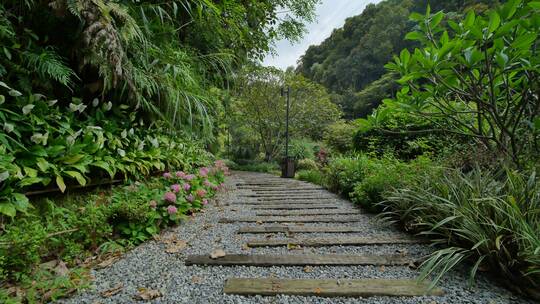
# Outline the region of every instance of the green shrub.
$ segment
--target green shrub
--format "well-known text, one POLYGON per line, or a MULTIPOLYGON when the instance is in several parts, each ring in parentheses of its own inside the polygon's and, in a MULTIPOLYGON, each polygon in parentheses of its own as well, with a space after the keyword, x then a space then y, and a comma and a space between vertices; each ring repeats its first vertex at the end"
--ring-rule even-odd
POLYGON ((353 141, 354 135, 356 128, 353 124, 342 120, 341 120, 328 126, 324 133, 323 138, 324 142, 332 149, 340 153, 345 153, 349 151, 353 148, 353 141))
POLYGON ((313 159, 302 159, 297 162, 296 170, 318 170, 318 166, 317 162, 313 159))
POLYGON ((323 185, 324 179, 323 175, 322 175, 321 171, 317 170, 301 170, 297 172, 295 177, 296 179, 316 184, 321 185, 323 185))
POLYGON ((356 184, 364 178, 365 174, 365 169, 369 160, 367 156, 360 155, 362 156, 347 157, 335 158, 330 161, 327 167, 324 168, 325 184, 329 189, 331 191, 342 194, 348 197, 349 194, 353 191, 356 184))
POLYGON ((308 139, 292 139, 289 145, 289 156, 296 160, 307 159, 314 159, 320 145, 308 139))
POLYGON ((280 167, 277 163, 259 162, 255 162, 253 161, 246 164, 237 166, 232 168, 232 169, 242 171, 258 172, 265 173, 273 173, 278 172, 280 171, 280 167))
POLYGON ((431 237, 436 243, 448 248, 437 251, 423 265, 422 278, 436 274, 434 284, 446 272, 459 263, 465 261, 474 261, 471 273, 471 281, 480 266, 490 269, 506 277, 507 281, 523 292, 540 299, 540 274, 540 182, 534 174, 527 176, 511 171, 499 173, 477 169, 467 174, 456 171, 449 171, 439 176, 430 176, 401 189, 397 189, 388 194, 384 203, 387 210, 384 216, 401 221, 406 228, 420 232, 431 237))
POLYGON ((403 187, 415 182, 418 177, 426 172, 432 172, 433 175, 441 169, 435 166, 428 158, 419 158, 410 162, 404 162, 391 157, 385 157, 380 159, 370 158, 365 164, 364 172, 365 176, 355 185, 353 193, 350 194, 352 201, 360 205, 370 211, 380 211, 382 207, 380 204, 383 201, 385 193, 394 189, 403 187))

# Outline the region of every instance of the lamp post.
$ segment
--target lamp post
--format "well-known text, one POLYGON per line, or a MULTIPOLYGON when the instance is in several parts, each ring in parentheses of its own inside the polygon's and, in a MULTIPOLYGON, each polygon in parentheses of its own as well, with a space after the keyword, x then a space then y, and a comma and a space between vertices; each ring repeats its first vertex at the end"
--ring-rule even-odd
POLYGON ((284 97, 286 94, 286 121, 285 144, 285 155, 284 162, 282 170, 282 178, 294 178, 294 163, 289 157, 289 122, 290 100, 290 86, 287 86, 286 90, 282 86, 281 91, 281 97, 284 97))

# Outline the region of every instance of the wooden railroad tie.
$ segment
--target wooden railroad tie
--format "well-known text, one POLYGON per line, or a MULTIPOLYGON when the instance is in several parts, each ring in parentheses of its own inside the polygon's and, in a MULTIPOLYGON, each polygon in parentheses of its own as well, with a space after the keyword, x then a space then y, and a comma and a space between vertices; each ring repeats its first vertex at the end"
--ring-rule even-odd
POLYGON ((251 222, 261 223, 282 222, 293 222, 314 223, 318 222, 323 223, 334 223, 355 222, 362 221, 366 220, 357 216, 340 217, 316 216, 299 216, 277 217, 268 217, 264 216, 262 217, 251 217, 229 218, 223 218, 219 219, 219 223, 251 222))
POLYGON ((295 239, 291 238, 283 239, 255 239, 247 242, 247 246, 252 247, 270 247, 287 246, 312 247, 335 246, 356 246, 371 245, 394 244, 426 243, 427 241, 423 239, 397 238, 393 237, 348 237, 346 238, 313 238, 295 239))
POLYGON ((365 231, 364 228, 349 226, 296 226, 276 225, 274 226, 264 226, 244 227, 240 228, 237 232, 239 234, 255 234, 278 233, 360 233, 365 231))

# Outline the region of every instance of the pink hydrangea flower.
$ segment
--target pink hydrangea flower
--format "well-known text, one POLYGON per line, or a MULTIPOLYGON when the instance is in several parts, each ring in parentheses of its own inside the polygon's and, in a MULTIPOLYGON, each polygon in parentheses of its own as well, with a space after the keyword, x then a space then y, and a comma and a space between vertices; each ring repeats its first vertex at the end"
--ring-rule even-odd
POLYGON ((167 208, 167 212, 171 215, 176 214, 177 212, 177 208, 175 206, 171 205, 170 204, 167 208))
POLYGON ((191 187, 190 184, 186 183, 184 185, 183 183, 183 188, 185 191, 189 191, 191 187))
POLYGON ((206 187, 211 187, 212 185, 212 183, 207 180, 204 180, 203 185, 206 187))
POLYGON ((207 199, 203 199, 202 202, 203 205, 207 205, 208 204, 208 200, 207 199))
POLYGON ((163 197, 164 200, 170 202, 175 202, 176 200, 176 195, 172 192, 166 192, 163 197))
POLYGON ((169 172, 165 172, 164 174, 163 172, 163 177, 167 179, 168 179, 172 178, 172 174, 169 172))
POLYGON ((195 175, 191 174, 189 174, 185 176, 184 179, 190 181, 194 179, 195 177, 195 175))
POLYGON ((196 192, 197 196, 201 197, 201 198, 205 196, 207 192, 205 191, 207 190, 202 189, 198 189, 196 192))
POLYGON ((188 202, 193 202, 195 199, 193 195, 191 194, 189 194, 186 198, 188 202))
POLYGON ((155 200, 151 200, 149 203, 150 207, 153 209, 155 209, 157 206, 157 202, 155 200))
POLYGON ((178 193, 180 190, 180 185, 178 184, 175 184, 171 185, 170 189, 171 187, 171 189, 174 193, 178 193))
POLYGON ((175 173, 176 177, 181 178, 183 179, 186 175, 185 173, 181 171, 178 171, 175 173))
POLYGON ((219 190, 219 186, 215 185, 213 185, 211 186, 212 190, 216 191, 219 190))
POLYGON ((207 177, 209 172, 209 169, 205 167, 203 167, 199 169, 199 175, 202 177, 207 177))

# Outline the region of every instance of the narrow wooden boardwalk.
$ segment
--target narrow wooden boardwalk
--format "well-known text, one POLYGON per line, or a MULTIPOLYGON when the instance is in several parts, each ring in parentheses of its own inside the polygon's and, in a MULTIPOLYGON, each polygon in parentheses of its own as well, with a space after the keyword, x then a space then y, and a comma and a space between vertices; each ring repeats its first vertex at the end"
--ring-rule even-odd
MULTIPOLYGON (((241 210, 240 215, 228 214, 219 220, 219 225, 246 223, 236 231, 240 235, 255 235, 266 234, 265 238, 248 239, 244 244, 245 248, 278 248, 283 246, 293 249, 308 247, 356 246, 372 246, 388 244, 412 244, 426 242, 421 239, 383 235, 375 235, 363 236, 364 229, 354 226, 354 223, 365 221, 360 210, 352 207, 347 209, 339 208, 334 202, 336 196, 317 186, 296 186, 288 180, 266 175, 258 175, 257 179, 251 178, 235 185, 244 192, 233 205, 241 210), (294 233, 307 234, 326 235, 326 237, 294 237, 294 233), (245 216, 246 209, 254 211, 254 216, 245 216), (281 234, 288 236, 284 238, 281 234)), ((242 295, 292 295, 326 297, 358 297, 381 296, 413 297, 426 295, 439 296, 445 293, 441 288, 428 289, 429 282, 422 283, 410 278, 392 279, 363 278, 359 279, 334 279, 328 278, 294 279, 269 277, 251 278, 230 277, 224 283, 224 293, 242 295)), ((312 267, 323 266, 327 267, 363 265, 380 266, 395 266, 408 267, 416 262, 416 258, 405 254, 374 254, 344 255, 335 253, 315 254, 306 253, 283 254, 278 251, 274 254, 223 254, 216 256, 209 252, 203 255, 191 255, 186 258, 185 265, 230 266, 280 267, 301 266, 312 267)))

